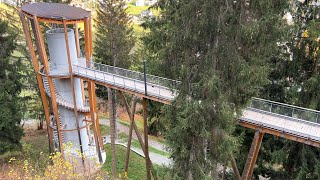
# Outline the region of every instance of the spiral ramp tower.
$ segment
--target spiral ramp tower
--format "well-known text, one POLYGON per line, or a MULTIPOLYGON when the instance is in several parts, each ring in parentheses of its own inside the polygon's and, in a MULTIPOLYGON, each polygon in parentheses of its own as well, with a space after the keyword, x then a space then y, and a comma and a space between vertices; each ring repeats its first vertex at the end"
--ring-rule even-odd
POLYGON ((73 75, 73 67, 79 64, 80 59, 90 63, 92 56, 91 19, 91 13, 83 9, 62 4, 52 3, 31 3, 23 6, 20 10, 20 18, 22 23, 30 53, 31 58, 36 74, 42 101, 44 107, 50 147, 50 151, 60 151, 63 157, 72 158, 82 159, 82 163, 103 163, 106 157, 100 132, 98 120, 96 104, 95 87, 93 82, 81 80, 73 75), (78 23, 83 23, 84 27, 84 33, 85 47, 80 47, 78 28, 78 23), (44 33, 42 23, 52 27, 44 33), (83 53, 87 57, 80 57, 80 49, 84 49, 83 53), (85 84, 89 87, 84 89, 85 84))
MULTIPOLYGON (((70 78, 55 78, 53 81, 55 98, 58 105, 60 124, 61 130, 70 129, 68 130, 78 129, 76 121, 78 121, 79 128, 79 132, 75 131, 63 131, 61 139, 62 138, 63 142, 71 142, 73 148, 80 149, 80 144, 81 142, 83 154, 88 155, 90 154, 89 145, 89 138, 86 129, 87 123, 84 121, 85 117, 84 112, 88 112, 91 110, 87 107, 84 107, 83 93, 81 87, 80 79, 74 77, 74 86, 75 98, 76 106, 74 105, 72 91, 71 82, 70 78), (76 117, 74 110, 75 107, 77 107, 76 111, 78 111, 78 117, 76 117)), ((64 75, 69 75, 69 67, 67 57, 67 53, 65 49, 66 45, 65 46, 64 29, 53 29, 47 31, 46 34, 50 58, 49 64, 50 68, 52 74, 66 76, 64 75)), ((68 29, 68 34, 70 54, 71 59, 73 64, 77 64, 78 60, 77 57, 74 33, 73 29, 68 29)), ((50 96, 50 92, 49 85, 47 80, 44 76, 43 80, 46 93, 50 96)))

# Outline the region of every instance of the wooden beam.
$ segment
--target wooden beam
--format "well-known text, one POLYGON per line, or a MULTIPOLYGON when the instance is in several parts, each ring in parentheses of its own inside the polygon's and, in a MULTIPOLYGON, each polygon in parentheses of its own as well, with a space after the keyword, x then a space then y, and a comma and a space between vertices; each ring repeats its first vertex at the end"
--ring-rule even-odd
POLYGON ((148 143, 148 134, 147 117, 147 113, 146 100, 144 97, 142 100, 143 109, 144 125, 144 130, 145 146, 145 150, 146 166, 147 176, 147 180, 151 180, 151 162, 149 157, 149 153, 148 148, 149 150, 148 143))
POLYGON ((89 43, 90 54, 92 57, 93 48, 92 43, 93 45, 92 40, 92 29, 91 20, 91 16, 89 19, 89 35, 88 33, 89 37, 89 41, 90 45, 89 43))
POLYGON ((237 180, 241 180, 241 176, 238 169, 235 158, 234 157, 232 154, 230 154, 231 158, 231 163, 234 174, 234 179, 237 180))
POLYGON ((96 114, 95 118, 96 118, 94 122, 96 127, 97 133, 98 138, 101 150, 103 150, 104 149, 103 142, 101 134, 99 119, 97 107, 97 103, 96 98, 97 100, 95 84, 93 82, 92 87, 93 85, 92 90, 93 101, 94 113, 96 114))
POLYGON ((50 71, 48 63, 48 60, 45 48, 43 37, 41 33, 40 26, 38 22, 38 18, 35 16, 34 15, 33 20, 35 30, 35 34, 37 41, 36 42, 39 49, 38 50, 39 56, 43 63, 46 71, 46 75, 48 79, 49 89, 50 89, 51 99, 53 110, 57 125, 59 138, 59 142, 60 146, 59 146, 62 157, 64 157, 63 148, 62 133, 60 125, 60 121, 58 108, 56 100, 54 84, 53 86, 53 80, 49 75, 49 71, 50 71))
MULTIPOLYGON (((144 155, 146 154, 145 150, 145 146, 141 135, 135 122, 134 120, 133 122, 133 127, 136 134, 142 150, 143 150, 144 155)), ((130 118, 131 112, 131 111, 127 101, 126 100, 122 91, 118 91, 118 93, 128 113, 128 114, 130 118)))
POLYGON ((116 170, 116 158, 115 141, 115 123, 114 125, 115 119, 115 109, 113 106, 113 104, 115 100, 114 90, 110 89, 108 89, 108 103, 109 115, 110 129, 111 147, 112 165, 112 174, 113 178, 115 178, 117 177, 116 170))
POLYGON ((88 17, 86 17, 84 23, 84 28, 85 44, 85 57, 86 55, 87 66, 91 64, 89 63, 91 59, 90 48, 91 44, 90 46, 90 29, 89 31, 90 22, 88 17))
POLYGON ((49 149, 50 153, 54 152, 53 146, 54 148, 53 141, 53 134, 52 130, 49 125, 51 124, 49 108, 47 100, 41 75, 39 73, 38 75, 39 67, 36 56, 32 41, 30 32, 24 15, 20 9, 19 12, 19 13, 22 24, 23 29, 25 34, 26 40, 29 50, 30 55, 34 68, 37 80, 43 107, 45 112, 45 116, 48 134, 49 142, 49 149))
POLYGON ((262 132, 273 135, 281 137, 287 139, 295 141, 302 143, 319 148, 320 148, 320 142, 312 140, 313 139, 308 139, 301 137, 290 134, 286 134, 286 133, 271 129, 269 129, 259 126, 261 125, 256 125, 248 123, 241 121, 239 121, 239 125, 240 125, 247 128, 256 130, 260 130, 262 132))
POLYGON ((88 92, 90 108, 90 112, 92 124, 94 134, 94 138, 96 147, 96 151, 98 155, 99 162, 102 163, 103 163, 103 159, 102 158, 100 149, 99 144, 100 144, 99 141, 97 132, 96 128, 95 117, 96 119, 96 114, 94 110, 94 101, 93 90, 94 92, 93 85, 94 85, 93 82, 89 82, 88 80, 88 92))
POLYGON ((75 37, 76 47, 77 53, 77 57, 80 58, 80 53, 81 55, 80 48, 79 33, 78 29, 78 25, 77 22, 74 26, 75 37))
POLYGON ((128 167, 130 155, 131 148, 132 136, 133 129, 134 117, 135 116, 137 100, 138 100, 137 97, 134 97, 132 104, 132 108, 131 112, 127 112, 129 113, 128 114, 130 113, 129 117, 130 117, 130 120, 129 135, 127 147, 126 153, 125 166, 124 170, 126 174, 128 171, 128 167))
POLYGON ((258 155, 261 145, 264 133, 263 133, 258 130, 255 133, 251 146, 250 150, 248 154, 247 160, 242 174, 242 180, 251 180, 252 178, 253 171, 258 155))
POLYGON ((75 118, 77 129, 78 138, 81 155, 82 161, 84 164, 84 158, 83 153, 84 155, 82 141, 81 137, 81 133, 79 127, 79 116, 78 112, 77 103, 75 92, 75 87, 72 66, 72 61, 70 55, 69 41, 68 36, 67 25, 65 19, 63 21, 65 39, 65 43, 67 54, 67 58, 69 67, 69 71, 71 84, 73 101, 74 105, 74 110, 75 118))
MULTIPOLYGON (((133 128, 136 134, 142 150, 143 150, 143 152, 146 158, 146 154, 145 147, 141 134, 140 136, 140 133, 136 125, 135 121, 133 121, 133 128)), ((124 105, 127 111, 129 118, 131 114, 131 111, 128 103, 122 91, 118 91, 118 93, 120 97, 120 98, 124 105)), ((153 170, 152 172, 153 178, 156 180, 157 180, 157 174, 153 173, 153 170)), ((150 158, 149 159, 149 163, 152 167, 152 164, 150 158)))

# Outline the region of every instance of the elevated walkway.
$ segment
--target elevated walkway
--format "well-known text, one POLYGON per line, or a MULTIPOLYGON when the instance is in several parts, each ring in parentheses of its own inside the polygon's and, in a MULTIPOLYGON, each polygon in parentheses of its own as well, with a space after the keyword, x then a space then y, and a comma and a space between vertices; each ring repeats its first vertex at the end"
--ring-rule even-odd
MULTIPOLYGON (((249 107, 244 110, 243 114, 239 119, 239 124, 245 127, 282 137, 314 146, 320 147, 320 112, 313 110, 290 105, 266 100, 257 98, 253 98, 252 102, 249 107)), ((79 59, 79 63, 73 65, 73 74, 79 78, 92 81, 99 84, 115 89, 156 101, 167 104, 169 104, 177 95, 176 87, 181 82, 147 74, 147 92, 145 92, 145 86, 143 73, 138 72, 93 62, 88 63, 83 59, 79 59)), ((73 103, 66 101, 56 93, 58 104, 71 109, 73 108, 73 103)), ((50 92, 45 77, 44 79, 45 89, 47 93, 50 92)), ((90 111, 88 107, 78 109, 83 112, 88 112, 90 111)), ((68 75, 68 71, 60 72, 64 76, 68 75)), ((55 70, 53 76, 56 76, 60 73, 55 70)))

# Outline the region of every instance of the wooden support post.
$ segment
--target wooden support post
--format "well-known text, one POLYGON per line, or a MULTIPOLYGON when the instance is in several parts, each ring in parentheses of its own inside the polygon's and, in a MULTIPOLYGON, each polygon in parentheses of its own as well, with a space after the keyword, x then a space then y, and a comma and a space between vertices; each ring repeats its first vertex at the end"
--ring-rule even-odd
POLYGON ((90 49, 91 45, 90 44, 89 31, 90 33, 89 28, 89 19, 90 18, 86 17, 84 23, 84 28, 85 44, 85 49, 86 63, 87 61, 86 65, 89 66, 90 66, 91 55, 90 51, 91 53, 90 49))
POLYGON ((48 79, 48 81, 51 97, 52 104, 53 110, 57 125, 57 129, 59 137, 59 144, 60 150, 62 157, 64 157, 63 148, 62 133, 60 125, 60 120, 58 108, 56 100, 55 91, 54 84, 53 86, 53 81, 52 77, 49 76, 49 71, 50 71, 49 67, 48 60, 46 53, 44 42, 42 35, 41 36, 40 26, 38 22, 38 18, 35 16, 33 16, 33 20, 35 32, 36 39, 39 41, 36 41, 40 58, 44 64, 45 69, 46 71, 46 75, 48 79))
POLYGON ((90 55, 92 55, 93 50, 93 46, 92 43, 93 45, 92 40, 92 29, 91 20, 91 16, 89 19, 89 35, 88 33, 89 37, 89 45, 90 55))
POLYGON ((147 176, 147 180, 151 180, 151 162, 149 157, 148 144, 148 134, 147 117, 147 113, 146 100, 144 97, 142 100, 143 109, 144 125, 144 130, 145 146, 145 150, 146 166, 147 176))
POLYGON ((96 96, 95 84, 93 82, 92 87, 92 91, 91 91, 93 99, 93 103, 94 113, 96 114, 94 124, 95 122, 95 125, 97 133, 97 137, 99 141, 99 144, 102 151, 104 149, 103 142, 101 134, 99 119, 97 107, 96 96))
POLYGON ((65 39, 65 43, 67 52, 67 59, 68 61, 70 78, 72 90, 72 94, 74 106, 74 111, 76 123, 77 129, 78 138, 81 155, 82 161, 84 163, 84 155, 82 143, 81 134, 79 127, 79 116, 77 106, 77 102, 75 93, 75 89, 73 73, 72 66, 72 61, 70 55, 69 43, 67 27, 66 21, 64 18, 63 22, 65 39))
MULTIPOLYGON (((135 122, 134 120, 133 122, 133 127, 136 134, 141 147, 145 156, 146 153, 145 152, 145 146, 141 135, 135 122)), ((122 100, 125 107, 128 113, 128 114, 130 118, 131 113, 130 108, 127 101, 126 100, 123 94, 123 92, 119 91, 118 92, 118 93, 121 99, 122 100)))
POLYGON ((258 129, 255 133, 251 146, 250 150, 248 154, 247 160, 242 174, 242 180, 251 180, 252 178, 253 171, 258 155, 261 145, 264 133, 261 133, 258 129))
POLYGON ((77 22, 74 26, 75 37, 76 47, 77 53, 77 57, 80 58, 80 53, 81 55, 80 48, 79 33, 78 29, 78 25, 77 22))
POLYGON ((98 158, 100 163, 102 163, 103 162, 99 145, 98 133, 97 133, 95 120, 96 118, 96 114, 94 110, 94 99, 95 97, 93 96, 94 86, 93 82, 88 81, 88 92, 90 107, 90 112, 92 124, 94 134, 94 138, 96 147, 96 150, 98 154, 98 158))
POLYGON ((114 96, 115 91, 109 88, 108 91, 108 104, 109 114, 110 130, 111 146, 112 164, 112 174, 113 178, 116 178, 116 158, 115 141, 115 126, 114 122, 115 114, 115 107, 114 109, 113 104, 115 100, 115 94, 114 96))
POLYGON ((230 157, 231 155, 231 163, 234 174, 234 179, 237 180, 241 180, 241 175, 240 174, 237 166, 236 161, 233 155, 231 153, 230 157))
POLYGON ((54 150, 53 139, 53 135, 52 128, 49 126, 51 122, 50 117, 50 115, 48 103, 44 89, 44 85, 43 84, 41 75, 38 73, 39 69, 39 66, 37 60, 30 33, 24 14, 19 9, 19 13, 26 39, 27 44, 30 52, 30 56, 33 64, 36 75, 37 80, 40 93, 40 96, 42 100, 42 104, 45 112, 45 116, 48 134, 49 142, 49 148, 51 154, 54 150))
POLYGON ((125 166, 124 170, 126 174, 128 172, 128 168, 130 153, 131 149, 129 148, 131 148, 132 136, 133 126, 135 113, 136 111, 137 97, 134 97, 132 104, 132 109, 129 116, 130 118, 130 119, 129 136, 128 141, 126 153, 125 166))

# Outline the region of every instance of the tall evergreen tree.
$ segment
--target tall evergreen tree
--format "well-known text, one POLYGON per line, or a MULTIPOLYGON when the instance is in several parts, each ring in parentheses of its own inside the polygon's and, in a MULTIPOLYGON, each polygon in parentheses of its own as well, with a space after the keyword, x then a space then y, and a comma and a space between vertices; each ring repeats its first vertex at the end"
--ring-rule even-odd
POLYGON ((12 31, 7 22, 0 19, 0 84, 0 155, 10 150, 18 149, 21 147, 20 140, 23 135, 23 131, 20 126, 20 122, 22 118, 22 115, 20 111, 21 107, 21 98, 19 95, 21 91, 22 84, 21 83, 21 60, 17 58, 13 58, 11 55, 16 48, 16 40, 17 32, 12 31))
MULTIPOLYGON (((319 27, 320 21, 319 16, 320 8, 316 1, 307 1, 292 1, 289 10, 293 18, 293 22, 291 38, 281 47, 277 57, 270 61, 272 71, 269 76, 270 83, 263 90, 262 96, 268 99, 313 109, 320 110, 320 84, 319 37, 319 27)), ((279 138, 266 138, 266 141, 262 144, 268 151, 262 151, 261 158, 258 162, 260 173, 269 175, 272 178, 297 179, 320 179, 320 152, 319 148, 312 147, 304 144, 279 138), (267 164, 274 164, 281 165, 282 168, 273 169, 272 166, 264 166, 267 164)))
POLYGON ((277 48, 276 42, 281 41, 280 37, 283 35, 284 25, 281 18, 287 3, 280 0, 255 0, 243 1, 223 0, 213 1, 199 0, 171 1, 160 0, 156 7, 161 9, 161 15, 153 21, 146 23, 146 27, 150 27, 150 35, 143 40, 154 58, 159 60, 153 63, 158 64, 161 75, 182 80, 178 96, 171 106, 167 107, 166 120, 168 128, 166 136, 172 153, 172 157, 174 161, 173 172, 176 176, 185 179, 203 179, 209 176, 217 178, 217 163, 225 164, 230 159, 230 154, 235 152, 238 144, 238 138, 232 135, 236 124, 235 115, 240 116, 243 109, 252 96, 256 95, 260 88, 266 81, 267 69, 265 62, 272 57, 277 48))
MULTIPOLYGON (((131 20, 129 16, 126 11, 126 0, 103 0, 99 2, 99 6, 97 12, 97 17, 95 20, 96 26, 96 36, 95 40, 94 49, 95 60, 98 62, 109 65, 125 68, 129 68, 132 61, 130 53, 134 45, 133 29, 131 26, 131 20)), ((115 99, 116 93, 114 90, 108 89, 108 96, 106 96, 106 91, 107 91, 105 87, 99 86, 97 90, 97 95, 105 99, 108 97, 109 105, 109 115, 111 131, 112 151, 112 156, 113 168, 112 173, 114 177, 116 176, 115 163, 116 163, 115 154, 114 141, 117 137, 116 107, 116 103, 115 99)))

